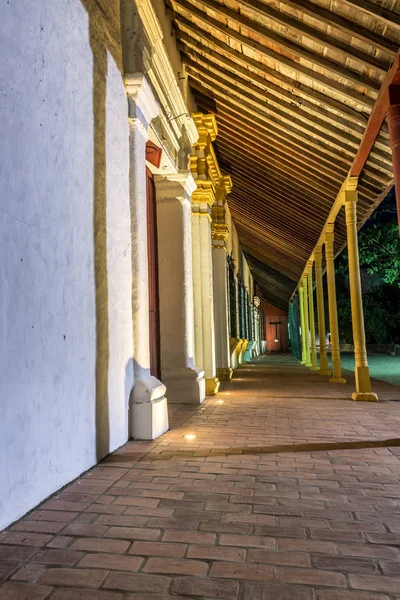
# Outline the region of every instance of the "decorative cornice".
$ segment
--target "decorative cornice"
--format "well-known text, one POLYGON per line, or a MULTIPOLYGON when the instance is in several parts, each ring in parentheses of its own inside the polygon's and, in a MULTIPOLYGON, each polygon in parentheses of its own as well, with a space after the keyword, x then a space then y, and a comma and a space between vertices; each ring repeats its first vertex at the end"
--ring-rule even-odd
POLYGON ((229 176, 223 178, 212 144, 218 133, 216 118, 214 114, 193 113, 193 118, 199 133, 198 141, 194 144, 190 161, 190 168, 198 184, 198 190, 205 186, 212 188, 213 194, 208 201, 210 206, 216 201, 216 196, 220 191, 221 184, 223 189, 224 198, 226 198, 227 189, 231 190, 231 181, 229 176))
POLYGON ((193 113, 192 115, 193 119, 198 131, 199 136, 204 136, 209 135, 212 142, 215 140, 218 134, 218 130, 217 125, 216 118, 214 114, 193 113))
POLYGON ((223 223, 214 223, 213 221, 212 225, 211 230, 212 239, 221 241, 225 243, 228 241, 230 235, 229 226, 223 223))
POLYGON ((192 200, 193 204, 206 204, 210 207, 214 204, 215 200, 215 191, 211 181, 209 180, 201 180, 197 179, 196 182, 197 188, 194 192, 192 196, 192 200))
POLYGON ((164 44, 162 30, 151 0, 131 0, 132 10, 125 9, 129 23, 124 24, 128 39, 137 37, 139 30, 142 61, 145 73, 161 108, 158 119, 152 125, 162 136, 165 140, 163 147, 177 168, 180 168, 179 161, 179 154, 182 149, 182 139, 187 138, 187 143, 189 148, 198 140, 198 133, 195 123, 188 110, 184 97, 177 80, 175 72, 164 44), (128 19, 135 13, 139 15, 140 23, 140 30, 135 22, 128 19))

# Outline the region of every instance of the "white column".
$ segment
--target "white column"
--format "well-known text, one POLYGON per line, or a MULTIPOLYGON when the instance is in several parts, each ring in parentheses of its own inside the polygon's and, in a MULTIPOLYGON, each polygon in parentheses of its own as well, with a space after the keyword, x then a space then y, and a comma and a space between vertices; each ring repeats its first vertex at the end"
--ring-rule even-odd
POLYGON ((212 256, 213 262, 213 278, 214 300, 215 343, 217 373, 217 377, 221 380, 228 380, 232 378, 233 371, 230 364, 229 322, 228 315, 228 293, 227 266, 225 245, 215 245, 213 240, 212 256))
POLYGON ((200 240, 201 258, 200 262, 201 274, 202 321, 203 325, 203 365, 205 373, 206 383, 206 394, 213 395, 217 393, 219 388, 219 381, 216 375, 215 344, 214 317, 213 273, 211 235, 211 219, 202 215, 199 216, 200 226, 200 240))
POLYGON ((148 266, 147 241, 146 157, 146 143, 148 139, 148 125, 160 110, 144 74, 136 73, 124 76, 128 95, 130 161, 129 175, 131 216, 132 297, 133 357, 134 379, 135 383, 131 397, 131 434, 134 439, 154 439, 166 431, 168 427, 167 401, 165 397, 166 388, 158 379, 150 375, 149 323, 148 266))
POLYGON ((192 214, 192 254, 193 276, 194 313, 194 356, 197 367, 204 370, 203 351, 203 327, 202 304, 202 294, 201 253, 200 220, 196 214, 192 214))
POLYGON ((193 247, 193 279, 195 334, 195 355, 197 365, 204 370, 206 383, 206 395, 213 395, 217 393, 219 388, 219 380, 216 375, 215 344, 214 319, 213 276, 211 245, 211 225, 210 208, 207 202, 195 201, 193 198, 192 213, 193 247))
POLYGON ((196 187, 193 177, 187 172, 164 176, 155 175, 157 209, 160 322, 161 354, 161 366, 162 378, 167 386, 169 402, 200 404, 205 398, 205 388, 204 371, 195 367, 194 356, 194 318, 193 295, 192 242, 191 209, 191 195, 196 187))

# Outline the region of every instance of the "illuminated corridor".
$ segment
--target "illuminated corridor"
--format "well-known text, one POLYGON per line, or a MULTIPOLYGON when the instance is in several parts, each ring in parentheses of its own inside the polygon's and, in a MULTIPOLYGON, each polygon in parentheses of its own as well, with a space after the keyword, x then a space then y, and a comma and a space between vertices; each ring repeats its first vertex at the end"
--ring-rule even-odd
POLYGON ((394 598, 399 591, 400 433, 400 402, 385 402, 385 397, 399 397, 399 388, 377 382, 382 403, 357 403, 341 399, 339 388, 330 386, 325 379, 304 369, 287 356, 259 359, 237 371, 217 399, 209 399, 200 407, 176 405, 170 414, 171 430, 155 442, 131 442, 48 500, 0 536, 1 575, 11 578, 0 589, 0 600, 124 600, 180 600, 191 598, 257 600, 334 600, 366 598, 373 600, 394 598))

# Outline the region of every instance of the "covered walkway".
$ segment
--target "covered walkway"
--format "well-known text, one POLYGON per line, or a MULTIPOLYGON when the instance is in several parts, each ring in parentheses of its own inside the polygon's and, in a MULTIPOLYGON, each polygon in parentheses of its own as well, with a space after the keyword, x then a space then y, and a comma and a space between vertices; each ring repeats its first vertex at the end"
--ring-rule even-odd
POLYGON ((382 403, 358 403, 345 399, 347 386, 334 386, 286 356, 260 358, 236 371, 231 382, 225 383, 221 393, 198 407, 178 405, 170 407, 171 430, 154 442, 130 442, 0 535, 1 600, 169 600, 225 598, 231 600, 398 600, 400 591, 400 446, 400 401, 400 389, 383 382, 375 382, 382 403))

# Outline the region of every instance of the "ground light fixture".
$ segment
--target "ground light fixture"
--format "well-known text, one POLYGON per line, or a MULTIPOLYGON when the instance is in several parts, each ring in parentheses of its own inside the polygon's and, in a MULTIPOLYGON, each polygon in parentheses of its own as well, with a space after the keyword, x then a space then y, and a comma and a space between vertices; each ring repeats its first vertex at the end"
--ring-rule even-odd
POLYGON ((217 404, 223 404, 224 402, 224 400, 217 400, 217 404))
POLYGON ((185 439, 192 440, 196 438, 196 435, 192 434, 188 434, 184 436, 185 439))

